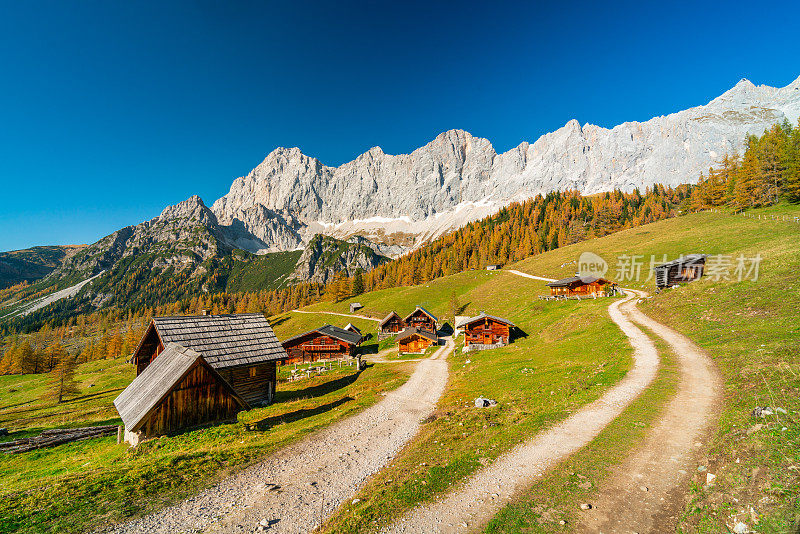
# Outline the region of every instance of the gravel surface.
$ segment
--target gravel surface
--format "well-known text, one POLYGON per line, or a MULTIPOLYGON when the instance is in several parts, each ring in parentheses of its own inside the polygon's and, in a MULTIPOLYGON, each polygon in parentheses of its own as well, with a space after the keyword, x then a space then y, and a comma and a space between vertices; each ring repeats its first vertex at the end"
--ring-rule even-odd
POLYGON ((633 306, 638 295, 614 303, 608 308, 611 318, 627 336, 634 349, 634 366, 620 382, 611 388, 599 399, 582 408, 562 422, 538 434, 499 458, 491 465, 481 470, 452 492, 433 502, 416 508, 382 531, 386 533, 414 533, 469 532, 486 524, 502 507, 558 462, 586 445, 595 437, 650 385, 656 374, 659 363, 658 353, 652 341, 626 317, 621 309, 622 305, 633 306))
POLYGON ((152 515, 118 526, 111 531, 122 533, 225 532, 254 532, 262 523, 270 533, 305 533, 314 529, 347 499, 351 498, 369 477, 384 467, 419 430, 420 421, 432 413, 445 387, 448 373, 446 358, 454 346, 452 338, 446 338, 446 344, 431 357, 420 362, 407 382, 375 405, 356 415, 337 423, 279 451, 262 462, 226 479, 196 496, 152 515))
POLYGON ((291 311, 294 313, 301 313, 317 315, 318 314, 324 314, 333 315, 352 318, 356 318, 368 320, 378 322, 381 320, 379 319, 358 314, 348 314, 335 312, 319 311, 309 311, 297 309, 291 311))
POLYGON ((680 365, 680 375, 677 391, 643 442, 613 473, 600 487, 591 510, 582 514, 580 530, 594 532, 675 532, 678 519, 686 504, 686 490, 692 473, 696 472, 698 457, 703 451, 706 438, 718 416, 722 397, 722 381, 710 357, 686 337, 651 319, 631 305, 627 312, 632 319, 666 341, 673 349, 680 365))

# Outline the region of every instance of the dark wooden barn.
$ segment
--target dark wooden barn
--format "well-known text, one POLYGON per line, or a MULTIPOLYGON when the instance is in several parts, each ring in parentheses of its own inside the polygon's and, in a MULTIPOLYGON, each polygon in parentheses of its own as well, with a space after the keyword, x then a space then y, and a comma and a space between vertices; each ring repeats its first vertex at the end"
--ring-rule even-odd
POLYGON ((360 334, 330 325, 324 325, 323 327, 303 333, 283 341, 283 347, 287 354, 286 363, 302 363, 322 360, 337 359, 356 356, 358 346, 362 338, 360 334))
POLYGON ((614 286, 613 282, 602 278, 574 276, 545 284, 550 287, 552 296, 567 297, 573 296, 584 297, 605 296, 605 286, 609 285, 614 286))
POLYGON ((396 312, 392 311, 379 323, 379 328, 381 336, 390 336, 401 332, 405 326, 401 317, 396 312))
POLYGON ((702 277, 707 256, 703 254, 690 254, 674 260, 654 267, 655 282, 658 288, 662 288, 681 283, 691 282, 702 277))
POLYGON ((427 348, 438 343, 438 337, 432 333, 411 327, 406 329, 398 335, 396 339, 400 353, 424 353, 427 348))
POLYGON ((472 317, 461 321, 457 326, 459 329, 463 329, 465 336, 465 347, 489 348, 493 348, 509 344, 511 341, 511 335, 515 325, 510 321, 503 318, 481 312, 478 316, 472 317))
POLYGON ((418 305, 416 309, 403 319, 404 326, 407 328, 413 328, 435 334, 437 333, 437 327, 438 319, 424 308, 418 305))
POLYGON ((198 352, 209 365, 251 406, 260 406, 272 403, 276 384, 276 363, 286 359, 287 355, 264 316, 259 314, 154 317, 130 360, 137 367, 137 376, 142 374, 160 355, 168 344, 173 342, 198 352))
POLYGON ((161 435, 176 433, 185 429, 218 422, 234 420, 238 411, 250 408, 248 404, 220 374, 197 352, 176 343, 168 343, 160 353, 113 402, 125 426, 125 440, 135 447, 141 440, 161 435))

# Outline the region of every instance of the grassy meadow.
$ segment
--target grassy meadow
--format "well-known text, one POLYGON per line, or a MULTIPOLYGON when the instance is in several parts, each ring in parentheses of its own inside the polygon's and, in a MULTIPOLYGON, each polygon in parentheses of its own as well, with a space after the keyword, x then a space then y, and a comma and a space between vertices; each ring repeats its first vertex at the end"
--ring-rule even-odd
POLYGON ((410 312, 417 302, 436 314, 446 316, 451 291, 455 291, 466 316, 484 311, 506 317, 520 327, 522 333, 510 346, 493 350, 463 354, 460 349, 462 339, 457 341, 458 348, 450 358, 450 376, 448 386, 433 416, 426 421, 420 433, 388 467, 375 475, 357 495, 360 502, 343 506, 324 527, 325 532, 370 532, 411 508, 449 490, 453 485, 538 431, 553 424, 601 395, 604 390, 624 376, 631 363, 631 348, 606 313, 611 299, 559 302, 544 302, 536 297, 546 289, 543 283, 503 272, 470 271, 414 287, 380 291, 358 297, 359 301, 379 315, 396 308, 402 313, 410 312), (474 399, 480 395, 498 400, 497 408, 474 408, 474 399))
MULTIPOLYGON (((371 366, 359 373, 354 367, 334 365, 331 371, 300 380, 279 383, 274 405, 240 413, 238 423, 225 424, 146 442, 134 450, 116 443, 115 437, 93 439, 20 454, 0 454, 0 532, 81 532, 102 524, 125 520, 154 510, 187 497, 274 451, 342 418, 356 413, 381 399, 381 393, 401 386, 413 368, 407 364, 371 366)), ((0 383, 3 401, 0 405, 0 425, 13 431, 5 440, 31 435, 47 428, 121 423, 111 402, 133 377, 133 369, 123 359, 94 361, 80 366, 77 377, 81 392, 61 405, 41 399, 45 394, 47 377, 43 375, 1 376, 0 383)), ((285 378, 290 371, 288 366, 279 370, 279 378, 285 378)))
MULTIPOLYGON (((628 230, 533 257, 511 266, 531 274, 556 277, 572 275, 578 255, 585 250, 597 253, 610 263, 609 275, 614 277, 617 256, 638 254, 644 256, 643 275, 646 279, 651 254, 660 259, 666 253, 670 259, 693 252, 729 255, 735 259, 730 268, 731 280, 705 278, 681 287, 655 294, 653 280, 625 281, 622 285, 647 289, 653 296, 639 306, 649 315, 683 333, 710 353, 725 380, 725 398, 721 420, 702 465, 717 476, 715 485, 704 487, 705 473, 699 473, 687 491, 692 497, 681 523, 683 532, 728 532, 738 520, 759 532, 796 532, 800 525, 800 344, 800 225, 792 220, 800 214, 800 207, 783 204, 748 212, 748 217, 721 212, 692 214, 628 230), (760 253, 761 259, 758 281, 739 280, 734 271, 739 254, 751 258, 760 253), (779 407, 787 411, 763 419, 750 416, 755 406, 779 407)), ((495 520, 500 527, 489 531, 518 531, 510 519, 518 515, 520 509, 511 507, 495 520)))

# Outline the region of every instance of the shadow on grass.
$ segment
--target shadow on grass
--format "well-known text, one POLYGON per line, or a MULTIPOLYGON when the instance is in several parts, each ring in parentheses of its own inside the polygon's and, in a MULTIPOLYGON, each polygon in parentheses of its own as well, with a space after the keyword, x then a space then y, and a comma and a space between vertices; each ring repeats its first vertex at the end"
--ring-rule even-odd
POLYGON ((362 345, 359 350, 362 355, 378 354, 379 350, 379 343, 373 343, 368 345, 362 345))
POLYGON ((319 397, 346 387, 355 382, 364 370, 360 370, 352 374, 320 384, 302 389, 289 391, 277 391, 275 395, 275 402, 286 402, 297 399, 311 397, 319 397))
POLYGON ((254 422, 248 425, 248 430, 268 430, 276 425, 284 423, 290 423, 327 412, 353 400, 349 395, 337 400, 311 409, 301 409, 276 416, 268 417, 254 422))
POLYGON ((126 389, 121 387, 107 390, 100 392, 81 396, 68 399, 62 401, 61 405, 63 405, 75 402, 80 402, 111 393, 118 392, 126 389))
POLYGON ((283 316, 279 318, 274 318, 269 321, 271 327, 273 328, 285 322, 289 319, 290 315, 288 313, 283 316))

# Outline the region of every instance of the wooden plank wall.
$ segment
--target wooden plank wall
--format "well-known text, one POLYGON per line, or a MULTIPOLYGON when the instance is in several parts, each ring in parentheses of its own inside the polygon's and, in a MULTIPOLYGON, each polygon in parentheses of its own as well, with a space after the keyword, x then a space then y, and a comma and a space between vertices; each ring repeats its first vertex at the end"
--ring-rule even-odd
POLYGON ((167 396, 149 417, 142 428, 146 437, 150 437, 177 432, 184 429, 204 424, 234 419, 240 408, 234 397, 204 366, 198 363, 187 375, 167 396))

